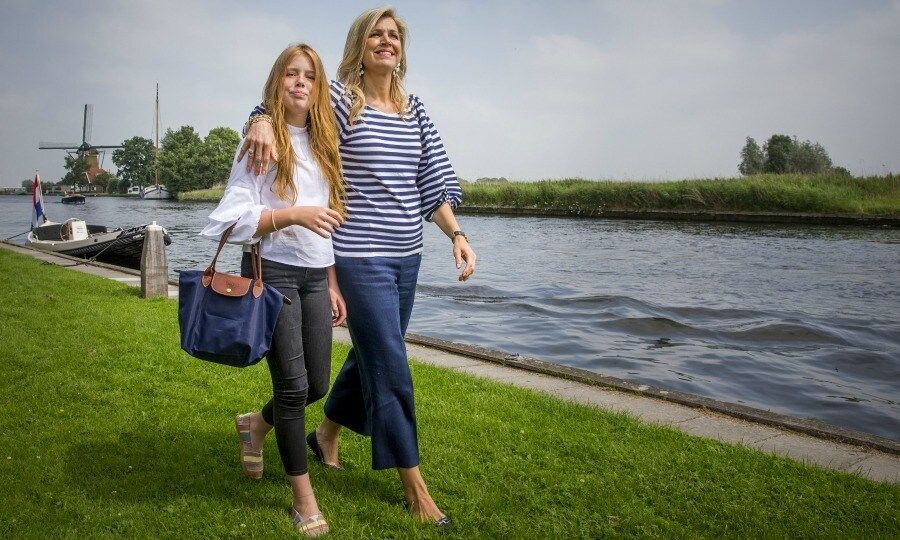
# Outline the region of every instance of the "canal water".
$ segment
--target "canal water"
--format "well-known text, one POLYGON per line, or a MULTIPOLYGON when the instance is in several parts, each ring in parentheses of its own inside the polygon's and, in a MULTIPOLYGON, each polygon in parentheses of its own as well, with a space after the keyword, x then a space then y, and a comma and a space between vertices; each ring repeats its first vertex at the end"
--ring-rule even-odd
MULTIPOLYGON (((900 428, 900 230, 831 227, 474 216, 459 217, 479 257, 476 274, 468 283, 458 283, 449 242, 432 224, 426 224, 426 246, 410 331, 463 343, 485 346, 645 383, 849 427, 899 440, 900 428)), ((216 245, 197 236, 214 204, 113 198, 89 198, 84 206, 61 205, 58 197, 46 197, 47 213, 55 222, 78 216, 92 223, 123 227, 157 220, 174 238, 167 255, 172 270, 206 266, 216 245)), ((0 196, 0 237, 5 238, 29 228, 30 196, 0 196)), ((222 270, 237 271, 240 249, 227 245, 220 264, 222 270)))

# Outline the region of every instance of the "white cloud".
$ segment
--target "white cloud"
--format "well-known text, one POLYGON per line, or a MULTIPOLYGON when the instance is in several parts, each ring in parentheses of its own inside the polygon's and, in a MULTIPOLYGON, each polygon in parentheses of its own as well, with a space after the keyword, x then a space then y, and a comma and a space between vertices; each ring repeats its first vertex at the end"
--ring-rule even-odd
MULTIPOLYGON (((747 134, 761 139, 778 131, 823 142, 837 162, 858 170, 900 169, 900 109, 895 104, 900 85, 896 59, 900 54, 900 1, 865 10, 846 9, 808 23, 803 17, 764 34, 734 15, 736 2, 596 2, 589 4, 491 4, 452 0, 435 5, 412 3, 399 9, 413 27, 409 89, 422 96, 441 132, 459 174, 465 177, 498 176, 528 179, 565 176, 654 178, 736 174, 737 154, 747 134)), ((319 48, 332 71, 337 64, 348 24, 368 4, 297 8, 294 3, 253 6, 237 2, 168 2, 162 3, 63 4, 42 9, 14 3, 0 25, 0 115, 0 184, 16 184, 36 167, 61 175, 61 155, 35 151, 39 139, 74 139, 80 132, 81 106, 88 101, 95 104, 94 141, 107 142, 151 133, 153 85, 159 79, 164 126, 194 125, 202 134, 218 125, 240 126, 259 93, 272 60, 286 43, 303 38, 319 48)))
POLYGON ((531 62, 534 68, 559 76, 597 74, 614 61, 612 57, 606 54, 596 45, 572 35, 554 34, 534 36, 531 41, 534 48, 534 54, 531 58, 531 62))

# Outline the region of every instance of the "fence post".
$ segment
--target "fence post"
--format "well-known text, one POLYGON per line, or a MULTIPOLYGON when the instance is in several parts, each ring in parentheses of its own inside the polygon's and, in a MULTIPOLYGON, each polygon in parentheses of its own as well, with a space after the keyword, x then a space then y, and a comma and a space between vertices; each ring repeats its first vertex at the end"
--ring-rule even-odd
POLYGON ((140 268, 141 272, 141 298, 168 297, 168 277, 163 228, 154 221, 146 227, 142 251, 140 268))

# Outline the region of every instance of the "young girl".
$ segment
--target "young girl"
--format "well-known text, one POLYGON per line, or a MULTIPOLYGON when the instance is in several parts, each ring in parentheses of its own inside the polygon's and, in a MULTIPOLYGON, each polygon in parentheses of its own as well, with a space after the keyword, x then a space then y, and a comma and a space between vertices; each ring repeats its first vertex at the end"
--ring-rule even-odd
POLYGON ((274 425, 279 452, 293 491, 292 520, 298 531, 312 537, 327 533, 329 528, 319 509, 309 479, 306 453, 304 408, 328 393, 333 325, 343 323, 346 309, 336 280, 331 235, 344 221, 344 193, 335 119, 323 66, 315 51, 303 43, 286 48, 275 61, 264 89, 263 101, 270 115, 280 158, 273 169, 258 175, 248 173, 245 161, 236 158, 222 199, 201 234, 217 241, 228 227, 235 225, 228 242, 245 245, 241 275, 252 276, 248 245, 260 242, 264 282, 273 286, 292 301, 280 311, 267 360, 273 385, 273 398, 259 411, 236 416, 236 426, 241 442, 241 462, 244 473, 255 480, 263 476, 262 441, 274 425))

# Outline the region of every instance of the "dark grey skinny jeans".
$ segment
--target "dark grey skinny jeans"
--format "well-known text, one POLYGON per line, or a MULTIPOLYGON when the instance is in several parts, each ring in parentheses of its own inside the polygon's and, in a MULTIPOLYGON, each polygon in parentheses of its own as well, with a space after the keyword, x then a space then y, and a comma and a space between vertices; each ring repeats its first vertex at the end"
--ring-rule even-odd
MULTIPOLYGON (((278 448, 286 474, 293 476, 305 474, 308 470, 305 434, 305 407, 326 395, 330 381, 332 334, 332 315, 325 268, 298 267, 264 259, 262 260, 263 282, 274 287, 291 300, 291 305, 285 304, 278 317, 267 359, 273 387, 273 396, 262 409, 263 420, 274 426, 278 448)), ((241 265, 241 274, 246 277, 252 277, 249 253, 244 253, 241 265)))

